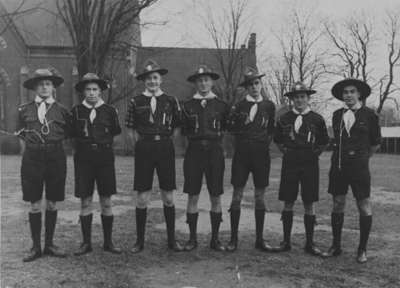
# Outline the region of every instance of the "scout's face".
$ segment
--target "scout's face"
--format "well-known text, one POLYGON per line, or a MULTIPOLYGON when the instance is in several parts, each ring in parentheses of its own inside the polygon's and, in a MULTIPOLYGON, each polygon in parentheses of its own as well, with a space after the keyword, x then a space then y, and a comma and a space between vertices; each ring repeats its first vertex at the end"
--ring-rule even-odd
POLYGON ((292 100, 294 105, 294 108, 298 111, 302 112, 303 111, 308 107, 310 98, 308 94, 306 93, 297 93, 293 96, 292 100))
POLYGON ((361 99, 361 95, 359 91, 356 86, 350 85, 352 86, 348 86, 344 87, 343 92, 343 99, 345 103, 348 107, 352 107, 357 104, 360 100, 361 99))
POLYGON ((257 98, 261 95, 261 90, 262 86, 261 84, 262 84, 260 79, 255 79, 249 83, 246 87, 247 90, 250 95, 251 96, 256 99, 257 98))
POLYGON ((39 97, 44 98, 48 98, 53 96, 53 91, 55 90, 53 82, 49 80, 41 80, 36 84, 35 91, 39 97))
POLYGON ((199 93, 200 94, 205 96, 206 95, 210 92, 213 86, 213 81, 211 77, 207 75, 203 75, 196 78, 195 83, 196 88, 199 93))
POLYGON ((87 84, 86 84, 83 92, 85 97, 85 99, 89 104, 94 105, 101 99, 101 90, 98 84, 96 83, 89 83, 87 84))
POLYGON ((147 90, 148 90, 153 93, 154 92, 158 91, 162 82, 162 78, 160 74, 156 72, 149 74, 144 80, 144 84, 147 90))

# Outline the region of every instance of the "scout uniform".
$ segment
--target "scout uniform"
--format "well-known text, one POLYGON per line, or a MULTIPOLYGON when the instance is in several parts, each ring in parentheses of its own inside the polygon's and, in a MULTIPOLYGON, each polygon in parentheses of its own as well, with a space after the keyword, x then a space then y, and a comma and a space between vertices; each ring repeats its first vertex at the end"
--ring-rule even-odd
MULTIPOLYGON (((347 107, 336 110, 333 115, 332 123, 334 134, 334 150, 331 160, 331 168, 329 174, 329 185, 328 192, 334 196, 346 195, 350 186, 357 202, 369 199, 371 188, 371 179, 369 167, 370 147, 379 145, 381 141, 381 135, 378 115, 371 109, 360 104, 354 111, 347 107)), ((343 88, 349 86, 355 86, 360 93, 362 100, 366 98, 370 95, 371 89, 366 83, 355 79, 345 79, 335 84, 332 89, 332 95, 343 102, 343 88)), ((335 256, 341 254, 341 234, 344 218, 344 213, 337 213, 333 212, 331 215, 331 220, 333 236, 333 243, 328 256, 335 256)), ((360 215, 360 241, 358 250, 359 262, 366 262, 365 252, 371 226, 372 220, 372 215, 360 215)))
MULTIPOLYGON (((205 175, 208 190, 210 195, 214 197, 219 197, 223 192, 223 180, 225 165, 223 148, 221 144, 223 133, 226 128, 227 119, 229 112, 228 104, 216 97, 218 96, 211 92, 204 97, 197 93, 189 100, 184 103, 183 108, 183 123, 182 132, 187 138, 189 142, 184 158, 184 185, 183 192, 192 195, 199 195, 202 185, 203 176, 205 175)), ((184 250, 191 250, 197 247, 197 225, 198 213, 187 213, 187 220, 190 230, 190 238, 184 250)), ((222 247, 218 239, 218 234, 220 223, 222 220, 222 213, 210 211, 212 231, 211 248, 218 250, 222 247)), ((193 84, 199 76, 209 76, 212 80, 216 80, 220 77, 205 65, 201 65, 187 80, 193 84)))
MULTIPOLYGON (((74 164, 75 172, 75 196, 83 200, 90 198, 90 204, 94 189, 94 184, 96 183, 98 193, 102 197, 111 197, 111 195, 116 194, 116 181, 113 146, 113 138, 121 133, 117 112, 115 108, 105 103, 101 98, 97 103, 93 106, 85 100, 72 109, 72 125, 71 134, 75 142, 74 164)), ((74 255, 81 255, 92 251, 91 242, 91 229, 93 214, 80 215, 80 220, 83 237, 83 242, 79 250, 74 255)), ((104 250, 114 253, 120 253, 120 250, 113 245, 112 240, 113 215, 102 215, 101 215, 104 237, 104 250)), ((108 88, 106 80, 100 79, 96 74, 88 73, 83 76, 82 80, 75 85, 76 92, 82 93, 86 85, 90 83, 96 83, 103 92, 108 88)))
MULTIPOLYGON (((33 204, 41 200, 44 187, 46 200, 52 202, 63 201, 65 197, 66 159, 62 142, 68 135, 70 120, 70 115, 67 109, 59 103, 52 97, 43 99, 37 95, 34 100, 26 104, 21 105, 18 109, 18 120, 17 129, 25 141, 25 149, 22 159, 21 173, 23 200, 33 204)), ((41 240, 42 212, 37 213, 29 212, 29 220, 33 245, 29 255, 23 260, 26 262, 32 261, 41 256, 42 252, 41 247, 41 240)), ((57 217, 57 210, 52 210, 46 209, 45 220, 45 246, 42 254, 62 257, 66 255, 53 245, 53 238, 57 217)), ((46 80, 50 80, 55 88, 63 83, 63 78, 55 75, 47 69, 37 69, 33 77, 24 82, 24 88, 31 90, 35 90, 39 81, 46 80)))
MULTIPOLYGON (((154 95, 150 93, 146 91, 135 97, 130 101, 126 118, 126 126, 131 129, 135 130, 139 135, 139 139, 136 143, 135 147, 134 184, 134 190, 139 193, 151 190, 153 185, 153 180, 154 170, 156 170, 159 182, 159 188, 163 191, 171 191, 176 189, 175 154, 174 145, 171 137, 175 129, 179 124, 181 111, 178 100, 174 97, 168 95, 161 90, 154 95)), ((164 202, 164 214, 167 226, 168 246, 171 250, 180 251, 183 250, 175 240, 175 206, 166 206, 164 202)), ((147 208, 142 208, 136 207, 137 240, 132 252, 136 253, 142 250, 144 246, 145 227, 147 214, 147 208)), ((144 66, 144 70, 136 78, 144 81, 149 74, 156 73, 163 75, 167 74, 169 70, 161 68, 154 60, 147 60, 144 66)))
MULTIPOLYGON (((261 195, 255 196, 256 242, 256 248, 267 251, 269 247, 263 240, 263 234, 265 211, 264 194, 269 182, 270 163, 269 146, 274 131, 275 113, 275 106, 270 100, 264 99, 260 94, 258 99, 255 99, 247 94, 245 98, 232 107, 229 119, 229 129, 235 136, 235 150, 232 162, 232 166, 231 183, 234 188, 234 194, 242 194, 250 172, 252 173, 254 186, 256 191, 262 191, 261 195)), ((229 210, 231 219, 231 240, 226 249, 229 251, 236 251, 238 239, 238 228, 240 216, 240 206, 242 195, 233 195, 231 206, 229 210)), ((240 85, 246 88, 251 85, 254 80, 260 79, 266 74, 260 74, 254 69, 248 68, 244 80, 240 85)))
MULTIPOLYGON (((282 160, 281 178, 279 192, 279 200, 289 203, 294 203, 297 198, 299 190, 299 183, 301 186, 301 195, 303 203, 308 204, 318 201, 319 197, 319 156, 323 149, 328 144, 329 139, 325 122, 322 116, 307 107, 304 111, 300 112, 294 108, 282 115, 277 123, 276 131, 274 137, 274 142, 278 145, 285 151, 282 160)), ((305 251, 314 255, 319 255, 322 253, 313 245, 313 237, 315 222, 315 215, 304 214, 304 222, 306 233, 306 240, 305 251)), ((281 244, 280 251, 286 251, 291 249, 290 238, 293 219, 293 211, 284 210, 282 213, 284 240, 281 244)), ((286 93, 285 96, 292 98, 298 93, 304 93, 310 96, 316 92, 315 90, 309 90, 301 81, 294 84, 291 92, 286 93)))

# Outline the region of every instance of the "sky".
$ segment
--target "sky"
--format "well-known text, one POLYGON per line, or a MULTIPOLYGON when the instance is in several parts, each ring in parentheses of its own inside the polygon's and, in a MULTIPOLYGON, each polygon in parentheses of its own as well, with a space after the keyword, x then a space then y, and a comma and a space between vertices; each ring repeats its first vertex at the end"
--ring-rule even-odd
MULTIPOLYGON (((319 21, 327 21, 337 24, 343 23, 347 18, 362 15, 366 15, 376 23, 373 28, 378 36, 381 37, 383 28, 382 24, 386 16, 387 11, 398 9, 400 14, 400 0, 288 0, 248 0, 247 16, 246 21, 247 25, 251 26, 251 32, 257 33, 257 53, 259 68, 263 68, 272 55, 281 55, 281 49, 277 37, 290 19, 290 10, 295 9, 304 13, 312 13, 317 25, 321 25, 319 21)), ((142 14, 142 23, 154 23, 145 26, 142 30, 142 46, 189 47, 214 47, 213 41, 205 29, 203 19, 199 16, 204 14, 204 9, 208 4, 215 13, 222 10, 229 0, 161 0, 142 14)), ((383 75, 385 67, 386 47, 383 41, 378 38, 374 40, 371 58, 371 63, 377 76, 383 75)), ((322 50, 326 45, 331 45, 328 41, 323 40, 320 45, 322 50)), ((369 100, 376 103, 376 99, 371 96, 369 100)), ((398 75, 400 79, 400 71, 397 71, 398 75)))

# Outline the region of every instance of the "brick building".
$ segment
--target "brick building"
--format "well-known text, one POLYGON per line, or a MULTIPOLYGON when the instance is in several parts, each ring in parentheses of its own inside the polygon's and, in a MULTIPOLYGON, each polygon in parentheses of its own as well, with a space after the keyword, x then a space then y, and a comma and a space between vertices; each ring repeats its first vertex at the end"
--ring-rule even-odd
MULTIPOLYGON (((63 104, 70 108, 79 101, 73 87, 78 80, 78 74, 71 40, 65 26, 55 13, 56 9, 54 0, 40 0, 41 6, 47 9, 40 9, 22 17, 18 17, 11 20, 6 17, 0 17, 0 31, 4 31, 0 36, 4 39, 6 44, 0 50, 0 129, 10 131, 15 131, 18 105, 32 99, 32 95, 22 87, 22 83, 26 80, 33 71, 39 67, 51 67, 57 70, 64 78, 65 82, 57 91, 57 99, 63 104)), ((216 62, 216 49, 197 48, 155 47, 140 47, 140 26, 136 25, 132 30, 135 35, 136 43, 131 43, 139 46, 133 54, 117 58, 113 73, 112 88, 108 93, 119 95, 118 100, 112 103, 118 108, 122 124, 125 114, 128 100, 143 89, 141 83, 137 83, 134 76, 136 71, 140 71, 143 63, 148 57, 157 61, 160 65, 170 69, 164 80, 164 90, 168 93, 184 100, 190 97, 193 91, 191 85, 186 81, 187 77, 199 63, 205 63, 218 71, 219 69, 212 64, 216 62)), ((256 66, 255 34, 252 35, 247 46, 242 47, 242 57, 241 66, 256 66)), ((19 147, 17 138, 3 135, 0 138, 1 149, 2 153, 18 152, 19 147)), ((116 138, 116 149, 126 153, 132 150, 127 143, 125 128, 123 133, 116 138)), ((0 15, 5 15, 12 10, 13 0, 1 0, 0 5, 0 15)), ((176 139, 177 155, 182 154, 184 143, 183 139, 176 139)), ((29 4, 34 6, 39 0, 28 0, 29 4)))

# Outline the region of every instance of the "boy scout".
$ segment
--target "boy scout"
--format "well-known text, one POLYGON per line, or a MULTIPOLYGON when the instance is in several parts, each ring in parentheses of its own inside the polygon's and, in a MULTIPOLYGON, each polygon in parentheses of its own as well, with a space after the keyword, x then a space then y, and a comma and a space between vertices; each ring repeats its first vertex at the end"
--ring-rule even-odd
POLYGON ((301 186, 301 195, 305 211, 304 218, 304 222, 306 237, 305 252, 316 256, 321 255, 321 251, 313 244, 313 236, 316 219, 313 207, 313 203, 319 200, 319 156, 329 141, 326 125, 322 116, 312 111, 309 106, 310 95, 314 94, 317 91, 308 89, 302 82, 296 82, 291 91, 285 94, 289 99, 293 101, 294 106, 292 110, 281 116, 277 124, 276 132, 274 136, 274 140, 283 154, 280 188, 279 191, 279 200, 284 201, 284 208, 282 212, 282 216, 284 239, 280 246, 276 251, 287 251, 291 249, 290 239, 293 220, 293 207, 299 191, 299 183, 301 186))
POLYGON ((255 247, 263 251, 270 251, 271 247, 263 240, 263 232, 265 212, 265 205, 264 198, 265 190, 269 183, 270 160, 269 149, 269 145, 271 141, 274 129, 275 106, 272 102, 262 97, 261 92, 262 87, 261 78, 266 74, 259 74, 256 69, 248 68, 245 74, 244 82, 239 85, 245 87, 248 93, 245 98, 234 106, 231 111, 229 122, 231 132, 236 136, 235 151, 233 158, 232 167, 231 183, 234 187, 230 209, 231 231, 231 239, 229 243, 226 247, 226 251, 236 251, 238 242, 238 230, 240 215, 240 206, 243 195, 243 191, 247 181, 250 171, 253 175, 255 204, 256 240, 255 247))
POLYGON ((41 241, 42 214, 41 210, 43 189, 45 185, 46 206, 45 221, 45 243, 43 254, 58 257, 65 257, 66 255, 61 249, 53 244, 53 238, 57 217, 56 201, 64 201, 65 194, 66 160, 62 142, 69 133, 70 116, 68 110, 54 99, 55 89, 63 83, 63 78, 55 75, 48 69, 39 69, 35 71, 34 76, 23 83, 24 88, 35 91, 34 100, 19 107, 18 121, 17 128, 25 140, 25 148, 22 160, 21 173, 23 200, 31 203, 31 209, 29 215, 29 221, 33 246, 29 253, 22 261, 29 262, 42 256, 41 241))
POLYGON ((167 74, 168 70, 161 68, 154 60, 147 60, 144 66, 144 70, 136 78, 143 81, 145 86, 145 91, 138 96, 132 99, 129 105, 128 112, 126 119, 126 127, 133 129, 129 131, 132 141, 136 141, 135 150, 135 162, 134 189, 138 192, 137 196, 136 211, 136 219, 137 239, 136 243, 131 251, 135 253, 142 251, 144 247, 144 240, 147 211, 147 206, 150 200, 153 182, 154 169, 156 169, 159 181, 164 209, 164 214, 167 228, 168 244, 168 248, 178 252, 184 249, 175 239, 175 210, 173 198, 173 190, 176 189, 175 162, 175 156, 174 147, 171 137, 176 127, 178 126, 180 117, 180 108, 177 99, 164 93, 160 87, 162 80, 162 75, 167 74), (133 131, 137 132, 136 136, 133 131))
POLYGON ((84 98, 83 102, 72 109, 72 125, 71 134, 75 141, 74 167, 75 169, 75 196, 81 199, 81 208, 80 219, 83 241, 80 247, 74 254, 77 255, 82 255, 92 251, 91 241, 92 211, 92 206, 94 187, 95 181, 100 198, 101 212, 101 219, 103 228, 104 240, 103 250, 118 254, 122 251, 113 245, 112 239, 113 215, 111 205, 111 195, 116 194, 116 180, 114 162, 114 155, 112 147, 113 137, 121 133, 117 112, 112 106, 105 104, 101 97, 101 93, 108 88, 106 80, 100 79, 96 74, 88 73, 83 76, 82 80, 75 85, 76 92, 83 94, 84 98))
POLYGON ((357 206, 359 211, 359 218, 360 236, 357 257, 358 263, 363 263, 367 262, 366 248, 372 223, 372 212, 370 200, 370 192, 371 180, 369 168, 369 159, 379 147, 381 139, 379 120, 374 111, 364 106, 362 103, 371 93, 371 89, 368 84, 362 81, 354 79, 345 79, 335 84, 331 91, 334 97, 344 102, 345 107, 335 111, 333 115, 332 125, 333 125, 335 149, 332 155, 329 177, 329 186, 328 191, 333 197, 333 210, 331 216, 331 221, 333 236, 333 242, 331 248, 323 255, 327 257, 340 255, 342 251, 341 248, 341 234, 343 225, 345 201, 349 185, 357 202, 357 206))
POLYGON ((210 248, 221 252, 225 249, 218 239, 219 226, 222 219, 222 214, 220 196, 223 192, 223 179, 225 166, 223 149, 221 145, 222 136, 226 126, 227 117, 229 112, 228 105, 217 97, 211 90, 213 86, 213 81, 218 79, 219 75, 213 72, 206 65, 201 65, 187 80, 195 85, 196 92, 192 99, 185 102, 183 106, 183 133, 187 136, 189 143, 184 159, 184 185, 183 192, 188 194, 187 217, 187 221, 190 231, 190 238, 185 245, 185 250, 190 251, 197 247, 198 200, 202 184, 203 175, 205 175, 210 196, 211 206, 210 216, 211 220, 212 234, 210 248))

